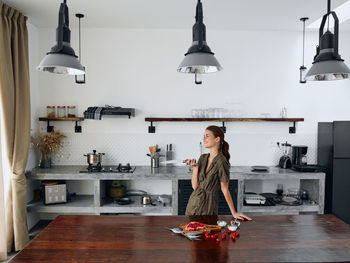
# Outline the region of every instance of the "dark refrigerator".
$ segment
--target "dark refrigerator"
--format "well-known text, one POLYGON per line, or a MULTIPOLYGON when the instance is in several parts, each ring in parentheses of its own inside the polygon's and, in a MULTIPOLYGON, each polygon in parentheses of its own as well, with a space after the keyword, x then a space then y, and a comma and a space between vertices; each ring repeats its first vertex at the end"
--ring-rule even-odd
POLYGON ((335 121, 333 122, 322 122, 318 124, 318 165, 326 167, 326 180, 325 213, 331 213, 338 217, 349 224, 350 224, 350 147, 350 121, 335 121))

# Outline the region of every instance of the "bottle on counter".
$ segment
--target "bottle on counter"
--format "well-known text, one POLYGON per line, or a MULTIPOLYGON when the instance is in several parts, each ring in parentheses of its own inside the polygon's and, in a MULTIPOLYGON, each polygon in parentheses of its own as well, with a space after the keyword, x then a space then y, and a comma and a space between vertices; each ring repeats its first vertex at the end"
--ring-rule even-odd
POLYGON ((76 106, 67 106, 67 116, 68 118, 72 118, 76 117, 76 106))
POLYGON ((47 117, 50 118, 55 118, 56 114, 55 106, 47 106, 47 117))
POLYGON ((57 106, 57 117, 60 118, 65 118, 66 116, 66 107, 64 106, 57 106))
MULTIPOLYGON (((167 146, 166 154, 165 158, 166 156, 166 161, 170 161, 174 159, 174 155, 173 146, 174 145, 170 144, 168 145, 167 146)), ((175 164, 170 163, 167 163, 166 166, 172 166, 175 164)))

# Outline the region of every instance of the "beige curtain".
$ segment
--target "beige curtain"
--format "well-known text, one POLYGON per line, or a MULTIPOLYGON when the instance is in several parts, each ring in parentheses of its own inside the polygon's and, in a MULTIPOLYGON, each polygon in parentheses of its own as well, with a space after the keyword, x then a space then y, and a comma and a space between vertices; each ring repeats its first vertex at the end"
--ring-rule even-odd
POLYGON ((7 259, 6 239, 6 234, 5 236, 6 231, 5 224, 5 212, 4 193, 4 186, 3 173, 2 156, 1 137, 1 128, 0 131, 0 261, 7 259))
POLYGON ((6 201, 6 219, 7 241, 7 250, 10 251, 13 246, 16 251, 25 247, 29 240, 26 217, 26 179, 24 174, 28 155, 30 140, 30 101, 29 78, 28 51, 28 34, 26 24, 27 18, 16 10, 0 2, 0 96, 2 103, 2 110, 7 156, 12 174, 10 178, 8 194, 6 201))

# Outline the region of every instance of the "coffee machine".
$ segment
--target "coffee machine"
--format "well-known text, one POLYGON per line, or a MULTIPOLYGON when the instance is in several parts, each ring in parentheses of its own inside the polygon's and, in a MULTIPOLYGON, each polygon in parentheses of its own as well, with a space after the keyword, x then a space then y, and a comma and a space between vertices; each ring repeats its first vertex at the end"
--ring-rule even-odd
POLYGON ((307 164, 307 156, 306 158, 307 150, 308 146, 299 145, 301 146, 292 146, 292 166, 306 166, 307 164))

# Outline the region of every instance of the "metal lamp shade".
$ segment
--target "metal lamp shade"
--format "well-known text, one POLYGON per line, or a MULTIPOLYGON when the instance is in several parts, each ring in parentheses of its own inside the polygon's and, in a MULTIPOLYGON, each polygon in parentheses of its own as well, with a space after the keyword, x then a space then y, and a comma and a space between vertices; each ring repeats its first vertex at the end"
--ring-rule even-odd
POLYGON ((213 54, 200 52, 197 52, 193 53, 187 54, 181 63, 177 70, 178 72, 185 73, 203 74, 216 72, 222 70, 221 66, 213 54))
POLYGON ((330 61, 325 61, 315 62, 306 75, 305 79, 309 81, 309 80, 320 81, 324 81, 337 80, 346 79, 350 77, 350 70, 343 61, 335 60, 328 60, 330 61))
POLYGON ((37 70, 39 70, 45 72, 56 73, 60 74, 77 75, 81 75, 85 74, 85 71, 83 67, 80 63, 77 57, 61 53, 48 53, 43 59, 37 68, 37 70))

